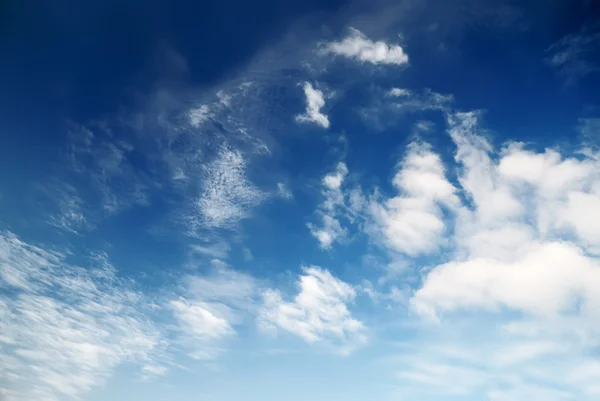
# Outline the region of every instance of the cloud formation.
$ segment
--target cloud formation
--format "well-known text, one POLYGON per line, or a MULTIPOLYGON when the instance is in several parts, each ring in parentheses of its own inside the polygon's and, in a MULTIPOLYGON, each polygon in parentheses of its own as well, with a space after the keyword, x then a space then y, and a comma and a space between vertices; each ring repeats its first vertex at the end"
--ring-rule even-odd
POLYGON ((145 315, 145 297, 127 281, 118 277, 104 255, 97 255, 91 260, 92 266, 85 268, 68 264, 64 253, 45 250, 25 242, 10 232, 2 232, 0 236, 0 337, 0 360, 7 362, 0 371, 0 382, 9 384, 2 389, 8 400, 53 400, 68 397, 79 397, 108 380, 116 367, 130 362, 141 367, 144 375, 159 370, 164 373, 160 358, 162 345, 161 333, 145 315))
POLYGON ((185 293, 177 299, 172 300, 169 305, 177 322, 178 340, 182 348, 191 358, 199 360, 213 360, 225 351, 226 341, 236 335, 235 326, 239 325, 249 313, 253 312, 253 300, 258 291, 258 283, 254 278, 246 274, 231 269, 220 260, 212 260, 212 270, 206 275, 190 275, 185 277, 185 293))
POLYGON ((331 54, 353 59, 377 65, 402 65, 407 64, 409 60, 408 56, 400 45, 396 44, 389 44, 383 41, 372 41, 357 29, 350 28, 349 33, 343 40, 325 43, 321 45, 320 50, 322 54, 331 54))
POLYGON ((384 245, 393 251, 403 253, 410 256, 435 252, 446 243, 446 227, 443 209, 451 210, 457 207, 459 202, 455 187, 445 178, 445 169, 439 156, 431 150, 430 146, 424 143, 412 143, 404 159, 398 166, 398 170, 393 179, 393 185, 400 194, 391 198, 372 199, 368 207, 372 220, 370 230, 376 237, 380 237, 383 241, 384 245))
POLYGON ((318 241, 321 247, 325 249, 329 249, 335 241, 339 240, 347 235, 347 230, 342 226, 338 217, 340 213, 344 214, 346 209, 344 197, 345 197, 342 187, 348 172, 347 165, 343 162, 339 162, 334 171, 325 175, 322 180, 322 196, 325 198, 319 208, 318 213, 321 218, 321 225, 316 225, 309 222, 308 227, 311 233, 318 241))
POLYGON ((595 53, 597 48, 600 43, 600 29, 598 24, 594 25, 586 25, 579 32, 567 35, 549 47, 546 51, 549 55, 546 61, 550 66, 554 67, 565 80, 566 85, 570 85, 599 69, 598 61, 595 57, 595 53))
POLYGON ((328 271, 315 266, 304 267, 298 282, 299 292, 290 303, 285 301, 279 290, 268 289, 263 294, 263 305, 259 313, 259 324, 264 330, 271 331, 283 330, 299 336, 308 343, 324 343, 332 347, 337 352, 344 355, 365 344, 367 340, 366 329, 363 323, 354 318, 348 308, 348 304, 355 298, 356 292, 352 286, 336 278, 328 271))
POLYGON ((328 117, 320 111, 325 105, 325 99, 322 91, 313 87, 311 83, 305 82, 303 88, 306 99, 306 109, 304 114, 298 115, 296 117, 296 121, 301 122, 312 122, 324 128, 328 128, 330 124, 328 117))
POLYGON ((222 146, 215 160, 206 166, 204 181, 202 185, 202 193, 196 203, 196 207, 201 216, 197 219, 194 215, 191 219, 193 226, 197 225, 210 228, 221 228, 228 227, 245 218, 249 215, 250 209, 258 205, 264 200, 266 195, 252 184, 246 176, 246 169, 247 163, 241 152, 226 146, 222 146))
MULTIPOLYGON (((592 383, 599 378, 600 371, 589 356, 598 345, 600 298, 600 265, 597 260, 599 239, 597 227, 589 223, 600 204, 600 157, 590 149, 584 149, 577 155, 566 157, 554 148, 535 153, 520 143, 507 143, 498 153, 480 133, 479 113, 469 112, 448 114, 449 133, 456 147, 455 159, 458 164, 457 188, 436 179, 439 185, 421 187, 426 179, 409 180, 396 174, 397 183, 411 194, 448 199, 454 216, 448 228, 453 247, 449 249, 448 262, 435 263, 423 272, 423 281, 409 299, 410 310, 427 320, 436 322, 435 328, 421 327, 422 344, 400 358, 402 367, 399 376, 407 393, 432 396, 477 394, 492 399, 524 400, 532 397, 552 400, 575 399, 592 399, 599 389, 592 383), (410 182, 418 183, 418 187, 411 187, 410 182)), ((414 178, 419 176, 411 165, 439 165, 438 158, 436 163, 405 163, 404 169, 414 178)), ((436 240, 418 242, 413 239, 409 244, 435 244, 436 240)))

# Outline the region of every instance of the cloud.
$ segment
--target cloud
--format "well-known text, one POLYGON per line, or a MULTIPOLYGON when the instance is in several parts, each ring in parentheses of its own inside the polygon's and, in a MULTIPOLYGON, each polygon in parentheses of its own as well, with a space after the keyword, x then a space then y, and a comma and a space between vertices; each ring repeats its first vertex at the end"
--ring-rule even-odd
POLYGON ((361 62, 366 62, 377 65, 405 65, 409 61, 408 56, 400 45, 396 44, 389 44, 382 41, 373 41, 366 37, 363 33, 356 29, 350 28, 349 35, 341 41, 337 42, 333 42, 323 43, 320 48, 321 54, 333 54, 357 60, 361 62))
POLYGON ((281 183, 277 183, 277 195, 282 198, 287 200, 292 199, 293 199, 293 195, 291 191, 287 185, 283 183, 279 182, 281 183))
POLYGON ((312 122, 324 128, 328 128, 330 124, 328 117, 320 111, 325 105, 325 101, 323 92, 315 88, 309 83, 305 81, 303 87, 306 98, 306 104, 307 102, 305 113, 300 115, 296 116, 296 121, 301 122, 312 122))
POLYGON ((249 313, 253 311, 253 300, 258 291, 258 283, 254 278, 246 274, 231 269, 223 263, 213 263, 213 267, 209 274, 203 275, 191 275, 185 277, 185 293, 180 298, 170 301, 170 307, 178 323, 179 342, 189 356, 194 359, 205 360, 213 360, 225 351, 226 341, 236 335, 235 327, 240 324, 249 313))
POLYGON ((444 167, 439 156, 431 150, 429 145, 422 143, 412 143, 404 159, 399 165, 393 180, 394 187, 400 193, 396 196, 388 199, 372 199, 368 207, 371 217, 370 230, 373 235, 383 241, 383 245, 396 252, 400 252, 410 256, 431 253, 438 250, 445 242, 447 228, 444 219, 442 206, 448 209, 456 208, 459 202, 455 187, 446 179, 444 167))
POLYGON ((215 160, 206 166, 205 174, 201 196, 196 203, 196 207, 201 217, 191 216, 191 222, 193 227, 221 228, 228 227, 249 216, 250 209, 258 205, 265 199, 266 195, 250 183, 246 175, 247 162, 239 151, 223 145, 215 160))
POLYGON ((72 177, 73 183, 80 183, 85 176, 85 182, 95 194, 89 199, 91 208, 99 206, 100 211, 108 215, 113 215, 134 205, 148 205, 148 193, 152 183, 146 175, 134 167, 130 160, 131 153, 134 149, 131 144, 124 140, 113 140, 111 129, 104 123, 92 124, 88 127, 72 123, 70 125, 67 155, 72 171, 76 174, 72 177))
POLYGON ((347 306, 355 297, 356 293, 353 287, 331 275, 328 271, 315 266, 304 267, 298 283, 299 292, 292 302, 285 302, 279 290, 270 289, 263 292, 263 305, 259 313, 259 324, 262 329, 269 331, 283 330, 299 336, 308 343, 323 343, 334 347, 335 351, 345 355, 365 344, 367 340, 365 325, 353 317, 347 306))
POLYGON ((189 123, 194 127, 198 127, 205 122, 209 120, 212 116, 209 106, 205 105, 202 105, 197 108, 190 109, 188 113, 189 123))
POLYGON ((600 26, 596 25, 587 25, 582 28, 580 32, 567 35, 552 45, 547 50, 548 55, 546 62, 551 66, 557 70, 560 75, 564 78, 567 85, 573 84, 588 75, 598 70, 597 60, 594 60, 595 50, 600 42, 600 34, 599 30, 600 26))
POLYGON ((444 111, 449 110, 451 105, 454 101, 453 95, 444 95, 428 89, 423 90, 422 93, 416 93, 408 89, 396 88, 392 88, 387 92, 387 96, 393 99, 391 105, 393 110, 397 111, 410 112, 433 110, 437 110, 444 111))
POLYGON ((334 171, 325 175, 322 180, 322 194, 324 199, 318 210, 321 220, 321 224, 317 226, 311 223, 308 224, 308 227, 314 237, 318 240, 321 247, 325 249, 329 249, 333 243, 347 235, 347 230, 341 224, 339 220, 338 215, 344 216, 346 207, 345 204, 345 196, 341 188, 348 173, 347 165, 343 162, 339 162, 334 171))
MULTIPOLYGON (((475 112, 448 114, 448 132, 456 147, 457 187, 448 187, 449 183, 430 186, 420 173, 437 171, 435 176, 442 180, 440 159, 429 155, 430 149, 419 150, 409 164, 405 161, 394 178, 394 184, 403 190, 402 196, 445 200, 453 213, 439 221, 447 224, 443 235, 450 240, 451 247, 446 248, 442 260, 436 259, 431 266, 421 270, 422 278, 418 287, 409 295, 409 309, 424 321, 411 325, 415 332, 406 335, 420 340, 407 342, 410 348, 395 361, 403 397, 428 396, 432 397, 457 396, 496 400, 524 400, 534 398, 554 400, 579 399, 595 399, 600 371, 595 368, 592 355, 599 346, 600 266, 598 259, 598 230, 592 223, 600 196, 600 167, 598 155, 589 149, 566 157, 559 149, 547 149, 541 152, 529 150, 521 143, 507 143, 498 151, 481 135, 480 114, 475 112), (432 163, 418 162, 426 155, 432 163)), ((404 238, 396 233, 389 241, 404 238)), ((434 240, 417 243, 435 244, 434 240)), ((411 219, 401 218, 403 225, 411 219)), ((421 252, 430 248, 415 248, 421 252)))
POLYGON ((43 249, 26 243, 10 232, 2 232, 0 236, 0 304, 0 346, 0 359, 10 363, 0 370, 0 382, 8 383, 7 379, 15 379, 6 390, 19 400, 56 399, 67 397, 78 397, 106 382, 118 366, 127 363, 142 365, 161 366, 161 353, 164 343, 160 332, 144 314, 146 300, 143 294, 135 290, 133 284, 119 277, 104 255, 95 256, 90 267, 84 268, 67 264, 63 253, 43 249))

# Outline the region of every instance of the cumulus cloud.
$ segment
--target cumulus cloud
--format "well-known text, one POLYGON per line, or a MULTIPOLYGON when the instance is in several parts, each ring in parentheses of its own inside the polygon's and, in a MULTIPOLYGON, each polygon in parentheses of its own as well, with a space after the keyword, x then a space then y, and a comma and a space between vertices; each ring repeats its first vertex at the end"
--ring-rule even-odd
POLYGON ((347 306, 355 298, 356 292, 352 286, 336 278, 328 271, 315 266, 303 267, 303 273, 299 278, 298 284, 299 292, 291 302, 284 301, 280 291, 271 289, 267 290, 263 293, 263 305, 259 313, 259 324, 262 329, 270 331, 284 330, 298 336, 309 343, 324 343, 333 347, 336 352, 347 354, 366 343, 366 329, 363 323, 353 317, 347 306))
POLYGON ((301 122, 312 122, 324 128, 328 128, 330 124, 328 117, 320 111, 325 105, 325 99, 322 91, 313 87, 309 82, 305 82, 303 86, 304 92, 306 99, 306 109, 304 114, 296 116, 296 121, 301 122))
POLYGON ((435 252, 445 241, 446 228, 442 207, 449 209, 457 208, 459 202, 456 193, 455 187, 446 179, 444 167, 439 156, 431 150, 429 145, 422 143, 412 143, 407 154, 402 162, 398 165, 398 170, 393 179, 393 184, 399 195, 386 199, 372 199, 368 207, 372 219, 371 231, 375 236, 381 238, 385 246, 394 251, 413 256, 435 252))
POLYGON ((8 362, 0 371, 0 383, 9 383, 4 392, 19 400, 60 399, 67 397, 79 397, 107 381, 118 366, 129 363, 165 370, 160 358, 163 340, 160 332, 144 314, 146 301, 144 295, 135 289, 132 283, 119 277, 104 255, 95 256, 90 267, 85 268, 68 264, 64 253, 49 251, 27 243, 8 231, 0 234, 0 360, 8 362))
MULTIPOLYGON (((400 358, 403 366, 398 376, 407 392, 412 394, 477 396, 497 400, 523 400, 533 398, 555 400, 572 399, 593 400, 598 388, 592 382, 600 377, 589 357, 598 346, 600 298, 600 264, 598 260, 598 231, 589 219, 594 219, 600 198, 600 167, 598 155, 588 149, 566 157, 558 149, 529 150, 522 143, 508 143, 498 152, 481 133, 479 113, 469 112, 448 114, 449 134, 456 146, 457 188, 452 190, 444 184, 433 191, 447 200, 452 195, 453 226, 447 234, 454 244, 445 261, 425 270, 421 284, 411 295, 408 306, 417 315, 436 322, 435 333, 423 325, 418 334, 421 344, 411 343, 412 351, 400 358)), ((412 188, 408 192, 414 194, 429 192, 412 188)), ((405 190, 412 187, 399 178, 405 190)), ((427 180, 415 180, 419 185, 427 180)))
POLYGON ((212 228, 228 227, 249 215, 250 209, 258 205, 264 200, 266 195, 252 184, 246 176, 246 169, 247 163, 240 151, 223 146, 215 160, 206 166, 204 181, 202 187, 202 193, 195 205, 201 217, 192 216, 191 222, 195 225, 212 228))
POLYGON ((370 39, 357 29, 350 28, 348 36, 342 40, 333 42, 323 43, 320 49, 322 54, 333 54, 357 60, 361 62, 366 62, 377 65, 402 65, 407 64, 409 60, 408 56, 400 45, 396 44, 389 44, 383 41, 374 41, 370 39))

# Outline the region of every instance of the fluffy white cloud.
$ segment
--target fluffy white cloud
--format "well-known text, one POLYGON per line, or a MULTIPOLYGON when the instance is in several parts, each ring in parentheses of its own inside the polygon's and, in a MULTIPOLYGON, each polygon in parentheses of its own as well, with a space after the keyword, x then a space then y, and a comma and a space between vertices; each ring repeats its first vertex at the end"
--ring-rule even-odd
POLYGON ((146 307, 145 296, 131 287, 132 283, 118 277, 104 256, 98 255, 89 269, 66 264, 64 254, 47 250, 28 244, 9 232, 2 232, 0 238, 0 359, 7 362, 0 371, 0 383, 9 383, 4 392, 19 400, 60 399, 67 397, 79 397, 93 388, 102 385, 119 365, 129 363, 163 368, 158 358, 163 342, 160 332, 145 315, 146 307))
POLYGON ((455 144, 459 186, 456 193, 465 201, 453 204, 455 216, 451 238, 455 246, 453 252, 445 257, 448 261, 427 269, 420 286, 409 300, 410 309, 418 315, 436 321, 435 334, 425 327, 419 334, 423 344, 411 344, 414 355, 404 360, 399 377, 409 392, 439 396, 455 394, 485 397, 491 400, 520 400, 533 399, 564 400, 571 399, 592 400, 597 396, 599 373, 589 359, 600 343, 597 339, 600 334, 600 263, 598 259, 598 231, 595 222, 600 194, 600 167, 598 155, 588 150, 565 158, 558 149, 547 149, 542 152, 527 151, 522 143, 508 143, 498 153, 481 134, 478 113, 456 113, 448 116, 449 133, 455 144), (435 348, 446 341, 446 349, 435 348))
POLYGON ((367 341, 365 325, 353 317, 347 306, 355 297, 356 293, 353 287, 331 275, 328 271, 315 266, 303 268, 303 272, 298 281, 299 292, 291 302, 286 302, 279 291, 270 289, 263 293, 263 306, 259 314, 259 325, 266 330, 284 330, 299 336, 309 343, 325 343, 335 347, 336 351, 342 354, 347 354, 367 341))
POLYGON ((363 33, 356 29, 350 27, 349 35, 339 42, 335 42, 324 43, 320 49, 323 54, 333 54, 355 59, 359 61, 375 64, 403 65, 408 63, 408 56, 400 45, 396 44, 389 44, 383 41, 373 41, 366 37, 363 33))
POLYGON ((320 111, 325 105, 325 99, 322 91, 313 87, 309 82, 305 82, 303 86, 304 92, 306 99, 306 109, 304 114, 296 116, 296 121, 301 122, 312 122, 324 128, 328 128, 330 124, 328 117, 320 111))
POLYGON ((393 180, 393 185, 401 193, 394 197, 382 200, 376 199, 372 200, 369 206, 369 211, 372 217, 372 231, 376 237, 381 237, 385 245, 394 251, 400 252, 411 256, 436 251, 444 242, 444 236, 446 229, 441 207, 454 208, 458 206, 458 200, 454 186, 446 179, 444 168, 438 155, 433 153, 429 145, 412 143, 405 158, 399 165, 398 170, 393 180))
POLYGON ((246 161, 239 151, 223 146, 216 159, 206 166, 202 193, 196 204, 198 210, 200 214, 200 219, 192 215, 191 222, 193 226, 201 226, 213 228, 227 227, 248 216, 249 210, 262 202, 266 195, 250 183, 246 176, 246 161))

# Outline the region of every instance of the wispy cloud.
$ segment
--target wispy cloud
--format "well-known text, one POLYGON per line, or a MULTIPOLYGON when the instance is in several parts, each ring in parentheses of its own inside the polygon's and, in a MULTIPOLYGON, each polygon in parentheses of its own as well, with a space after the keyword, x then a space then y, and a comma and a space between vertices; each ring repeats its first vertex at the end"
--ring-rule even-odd
POLYGON ((189 356, 195 359, 204 360, 213 360, 225 351, 226 340, 236 335, 235 326, 239 325, 253 310, 253 300, 258 293, 258 282, 251 276, 231 269, 222 263, 213 263, 213 267, 209 274, 203 275, 190 275, 185 278, 185 292, 181 297, 170 302, 170 307, 178 323, 179 341, 189 356))
POLYGON ((304 267, 298 282, 299 292, 290 303, 285 301, 278 290, 269 289, 263 293, 263 305, 259 313, 259 324, 262 329, 269 331, 283 330, 295 334, 309 343, 323 343, 331 347, 340 354, 346 355, 367 342, 366 329, 363 323, 354 318, 348 308, 348 304, 355 298, 356 292, 352 286, 336 278, 328 271, 315 266, 304 267))
POLYGON ((84 268, 67 264, 63 253, 47 250, 28 244, 9 232, 3 232, 0 236, 0 286, 3 290, 0 296, 1 336, 0 359, 12 362, 5 370, 0 370, 1 382, 9 383, 7 390, 20 400, 75 398, 104 383, 118 366, 125 363, 160 366, 162 339, 160 332, 145 315, 145 298, 131 283, 118 277, 114 269, 102 254, 91 260, 92 266, 84 268))
POLYGON ((292 199, 293 199, 293 194, 289 188, 286 184, 279 182, 281 183, 277 183, 277 195, 282 198, 287 200, 292 199))
POLYGON ((328 128, 330 124, 328 117, 320 111, 325 105, 325 99, 322 91, 313 87, 311 83, 305 82, 303 85, 304 92, 306 99, 306 109, 304 114, 296 116, 296 121, 301 122, 312 122, 324 128, 328 128))
POLYGON ((114 214, 133 205, 146 205, 148 201, 148 192, 151 182, 146 176, 133 166, 129 159, 129 155, 133 149, 131 145, 123 140, 115 140, 111 138, 110 129, 103 124, 96 124, 88 127, 71 123, 70 127, 69 136, 70 141, 67 156, 75 173, 74 182, 81 182, 82 177, 85 177, 86 183, 96 195, 93 199, 92 207, 95 207, 100 199, 99 209, 107 214, 114 214))
POLYGON ((220 150, 215 160, 206 166, 204 181, 202 187, 202 193, 196 203, 196 208, 200 216, 191 216, 190 221, 193 227, 221 228, 230 227, 235 223, 249 216, 250 209, 260 204, 265 198, 266 194, 251 184, 246 175, 246 169, 247 163, 241 152, 224 145, 220 150))
POLYGON ((342 188, 345 179, 348 173, 347 165, 343 162, 339 162, 334 171, 326 174, 322 180, 322 194, 324 198, 322 203, 319 207, 318 213, 322 221, 320 225, 309 223, 308 227, 314 237, 318 240, 321 247, 325 249, 329 249, 333 243, 347 235, 347 230, 343 228, 338 218, 340 212, 344 215, 346 209, 344 195, 342 188))
POLYGON ((325 43, 321 44, 320 51, 323 54, 333 54, 360 61, 378 65, 404 65, 408 63, 409 59, 407 55, 399 44, 389 44, 383 41, 373 41, 357 29, 350 28, 349 34, 343 40, 325 43))
POLYGON ((577 33, 569 34, 550 46, 546 51, 549 55, 546 61, 550 66, 554 67, 565 80, 566 85, 573 84, 593 72, 597 71, 599 67, 598 62, 595 58, 595 52, 600 43, 600 25, 596 24, 594 25, 586 25, 577 33))

